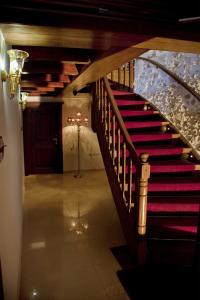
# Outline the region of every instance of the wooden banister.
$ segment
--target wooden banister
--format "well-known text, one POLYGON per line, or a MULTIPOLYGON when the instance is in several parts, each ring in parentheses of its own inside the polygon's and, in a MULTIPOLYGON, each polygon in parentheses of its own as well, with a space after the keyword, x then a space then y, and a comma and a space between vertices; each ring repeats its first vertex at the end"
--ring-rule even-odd
POLYGON ((101 128, 101 134, 100 139, 104 140, 104 144, 108 149, 108 155, 111 158, 105 158, 111 161, 114 176, 117 181, 121 191, 121 200, 123 203, 125 208, 129 214, 134 211, 134 215, 137 220, 135 223, 138 228, 136 231, 139 235, 145 235, 146 217, 146 211, 143 210, 148 206, 143 204, 145 200, 147 204, 148 177, 150 172, 144 171, 150 168, 149 164, 145 161, 145 157, 148 157, 148 154, 143 153, 140 159, 136 152, 136 151, 121 115, 117 105, 107 78, 105 77, 96 82, 97 103, 95 104, 96 110, 96 115, 98 119, 98 124, 101 128))
MULTIPOLYGON (((121 87, 124 85, 126 90, 133 90, 133 60, 131 62, 110 73, 107 77, 103 77, 96 82, 96 115, 98 120, 99 134, 98 136, 103 154, 105 166, 108 170, 107 173, 113 177, 108 176, 115 201, 120 217, 125 228, 124 232, 131 235, 132 233, 134 252, 136 248, 138 257, 138 261, 144 261, 143 256, 146 250, 145 237, 147 224, 148 182, 150 175, 150 165, 148 161, 149 153, 141 153, 139 157, 137 153, 119 110, 109 83, 109 79, 113 82, 114 86, 121 87), (128 81, 126 75, 126 65, 128 65, 128 81), (131 227, 131 234, 130 231, 129 224, 131 227), (141 246, 142 250, 140 251, 141 246)), ((200 101, 200 96, 184 82, 171 72, 158 63, 145 58, 137 58, 144 60, 157 66, 179 83, 200 101)))
POLYGON ((132 142, 129 134, 122 119, 121 115, 117 106, 108 81, 107 77, 105 77, 103 78, 105 85, 105 86, 108 96, 110 100, 110 101, 114 114, 118 121, 119 126, 121 130, 122 131, 126 141, 129 146, 129 150, 132 152, 134 160, 135 159, 139 164, 139 159, 136 153, 136 151, 132 142))

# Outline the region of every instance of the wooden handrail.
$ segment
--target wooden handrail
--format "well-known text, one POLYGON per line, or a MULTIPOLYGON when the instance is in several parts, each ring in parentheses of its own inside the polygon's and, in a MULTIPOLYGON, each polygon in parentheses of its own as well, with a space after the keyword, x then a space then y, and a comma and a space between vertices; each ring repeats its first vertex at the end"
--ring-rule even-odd
POLYGON ((154 65, 159 68, 180 84, 182 86, 196 98, 200 101, 200 95, 193 90, 189 85, 182 80, 176 75, 172 72, 170 71, 161 64, 155 61, 148 58, 140 57, 139 57, 134 60, 141 60, 146 61, 154 65))
POLYGON ((130 150, 132 153, 133 157, 135 160, 136 164, 139 163, 139 157, 137 156, 135 148, 132 142, 129 134, 122 119, 121 115, 117 106, 108 81, 107 77, 103 77, 104 82, 107 93, 110 99, 111 105, 114 113, 118 121, 120 128, 123 133, 127 143, 129 146, 130 150))

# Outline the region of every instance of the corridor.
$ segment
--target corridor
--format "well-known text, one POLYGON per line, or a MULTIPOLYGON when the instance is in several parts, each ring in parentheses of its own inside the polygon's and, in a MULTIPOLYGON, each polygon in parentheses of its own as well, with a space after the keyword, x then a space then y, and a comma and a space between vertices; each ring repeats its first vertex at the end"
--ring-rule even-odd
POLYGON ((62 175, 32 175, 25 178, 25 189, 23 235, 22 266, 21 295, 20 300, 40 299, 45 300, 112 300, 125 300, 129 299, 116 274, 121 268, 112 251, 125 244, 118 217, 105 172, 101 171, 84 171, 81 178, 75 178, 73 172, 62 175))

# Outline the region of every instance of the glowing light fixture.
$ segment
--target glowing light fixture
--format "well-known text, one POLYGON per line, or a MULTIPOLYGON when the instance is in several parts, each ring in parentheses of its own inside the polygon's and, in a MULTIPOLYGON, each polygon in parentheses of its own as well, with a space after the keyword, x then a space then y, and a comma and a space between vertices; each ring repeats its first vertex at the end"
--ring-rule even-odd
POLYGON ((10 59, 10 67, 9 74, 7 74, 7 72, 5 70, 1 71, 1 75, 2 81, 6 81, 8 78, 10 82, 10 93, 12 97, 15 95, 18 90, 18 87, 20 83, 22 70, 23 68, 25 59, 30 55, 26 52, 21 50, 13 49, 12 49, 7 51, 8 54, 10 59))
POLYGON ((77 172, 74 176, 74 177, 79 178, 81 178, 80 169, 80 129, 81 125, 88 125, 88 118, 82 118, 81 113, 79 112, 77 112, 76 117, 68 117, 67 121, 69 125, 76 125, 77 127, 77 172))

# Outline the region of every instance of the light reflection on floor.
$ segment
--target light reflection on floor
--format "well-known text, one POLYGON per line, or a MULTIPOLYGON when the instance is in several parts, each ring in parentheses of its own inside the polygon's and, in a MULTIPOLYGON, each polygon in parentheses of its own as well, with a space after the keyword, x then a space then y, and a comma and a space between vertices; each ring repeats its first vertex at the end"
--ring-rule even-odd
POLYGON ((112 254, 110 248, 124 245, 125 243, 112 197, 105 173, 104 171, 86 171, 82 173, 82 178, 74 178, 72 173, 61 175, 32 175, 25 178, 24 227, 22 267, 21 300, 37 299, 46 300, 125 300, 129 299, 120 282, 116 273, 121 268, 112 254))

